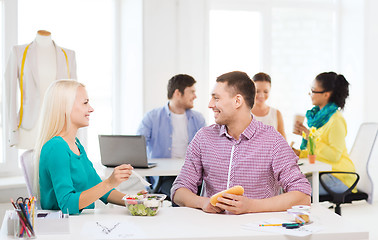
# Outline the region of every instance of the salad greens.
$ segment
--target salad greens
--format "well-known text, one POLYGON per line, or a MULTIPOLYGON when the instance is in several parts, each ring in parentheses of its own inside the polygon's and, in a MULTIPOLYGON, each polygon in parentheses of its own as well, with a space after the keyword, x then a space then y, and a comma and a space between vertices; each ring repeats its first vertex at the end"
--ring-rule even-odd
POLYGON ((161 205, 163 200, 165 199, 166 195, 160 194, 155 195, 151 194, 139 194, 135 195, 127 195, 122 198, 125 202, 128 209, 133 216, 155 216, 157 213, 161 205))
POLYGON ((146 207, 143 203, 141 204, 129 204, 128 207, 129 210, 132 215, 137 216, 155 216, 157 213, 159 207, 146 207))

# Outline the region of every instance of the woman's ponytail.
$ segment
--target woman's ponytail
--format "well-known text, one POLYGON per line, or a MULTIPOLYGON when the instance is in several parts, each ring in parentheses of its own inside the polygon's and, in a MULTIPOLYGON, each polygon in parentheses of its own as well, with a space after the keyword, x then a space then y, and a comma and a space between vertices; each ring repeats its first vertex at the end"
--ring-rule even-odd
POLYGON ((343 75, 334 73, 335 72, 326 72, 319 74, 316 78, 316 80, 320 82, 325 91, 332 91, 329 101, 334 103, 342 109, 344 108, 347 97, 348 99, 349 93, 349 84, 348 82, 343 75))

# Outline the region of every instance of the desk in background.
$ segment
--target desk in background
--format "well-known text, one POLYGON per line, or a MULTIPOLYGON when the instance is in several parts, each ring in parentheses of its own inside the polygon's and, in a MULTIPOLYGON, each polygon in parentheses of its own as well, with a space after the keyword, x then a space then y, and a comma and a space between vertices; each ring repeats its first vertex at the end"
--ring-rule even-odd
POLYGON ((184 164, 185 160, 183 159, 166 159, 160 158, 162 159, 150 159, 149 162, 153 162, 157 163, 157 166, 152 168, 146 169, 145 167, 144 169, 140 168, 137 168, 134 170, 142 176, 177 176, 180 172, 181 169, 184 164))
MULTIPOLYGON (((369 239, 369 234, 368 230, 363 228, 363 222, 360 227, 353 225, 345 219, 329 210, 318 205, 314 205, 311 210, 311 218, 314 224, 321 225, 323 229, 309 236, 301 238, 275 233, 271 233, 253 230, 242 229, 242 224, 255 223, 273 218, 277 218, 285 220, 291 217, 285 212, 258 213, 238 215, 216 214, 209 214, 197 209, 181 207, 163 207, 157 215, 153 217, 141 217, 131 216, 125 207, 121 207, 117 206, 113 208, 90 210, 84 210, 81 215, 70 216, 70 235, 40 235, 37 239, 52 239, 56 240, 63 239, 94 239, 93 232, 95 231, 90 232, 88 226, 92 226, 92 229, 98 227, 97 223, 110 226, 110 222, 118 222, 126 234, 129 232, 127 239, 161 239, 174 240, 183 239, 187 240, 196 239, 265 239, 274 240, 307 239, 316 240, 331 239, 335 240, 354 239, 369 239), (145 236, 136 236, 138 232, 145 236)), ((5 236, 5 228, 3 223, 0 238, 5 236)), ((103 235, 101 239, 107 239, 106 234, 99 232, 103 235)))
MULTIPOLYGON (((150 162, 158 163, 156 167, 148 168, 135 168, 134 170, 142 176, 177 176, 179 173, 184 163, 184 159, 166 159, 162 158, 160 159, 149 159, 149 163, 150 162)), ((111 174, 113 170, 112 168, 108 168, 102 165, 96 165, 95 168, 97 172, 102 179, 106 178, 111 175, 111 174)))
POLYGON ((332 170, 332 166, 328 164, 318 161, 317 160, 314 164, 310 164, 308 159, 306 158, 300 158, 298 162, 300 165, 301 163, 300 168, 303 174, 304 173, 312 173, 312 184, 313 194, 312 192, 313 199, 313 203, 315 204, 319 203, 319 172, 324 171, 330 171, 332 170))

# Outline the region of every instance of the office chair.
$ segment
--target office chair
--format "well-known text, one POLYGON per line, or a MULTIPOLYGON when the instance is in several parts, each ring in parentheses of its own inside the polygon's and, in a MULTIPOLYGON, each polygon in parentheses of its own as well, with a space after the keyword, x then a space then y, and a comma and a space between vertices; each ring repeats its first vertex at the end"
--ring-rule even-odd
POLYGON ((373 198, 373 182, 369 172, 369 163, 374 147, 378 131, 378 123, 362 123, 360 127, 350 153, 350 157, 354 164, 355 164, 356 172, 340 172, 336 171, 322 172, 319 175, 320 182, 328 194, 320 196, 320 202, 327 201, 334 203, 336 205, 335 209, 335 213, 341 215, 341 204, 348 203, 352 203, 352 201, 366 200, 368 203, 372 204, 373 198), (350 174, 356 176, 356 180, 352 186, 344 192, 340 193, 335 193, 326 186, 322 180, 321 176, 325 174, 332 174, 330 173, 350 174), (357 186, 357 192, 353 194, 352 190, 357 186))
POLYGON ((34 179, 34 169, 33 154, 33 150, 27 150, 21 155, 20 159, 21 165, 23 172, 29 196, 35 196, 33 188, 35 186, 33 185, 34 179))

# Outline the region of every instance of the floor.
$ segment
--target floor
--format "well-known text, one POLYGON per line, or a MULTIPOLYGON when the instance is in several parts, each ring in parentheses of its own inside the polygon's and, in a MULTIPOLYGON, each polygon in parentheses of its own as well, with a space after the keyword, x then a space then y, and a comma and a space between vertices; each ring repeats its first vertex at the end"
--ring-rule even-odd
MULTIPOLYGON (((352 223, 357 226, 364 226, 369 229, 370 235, 370 239, 373 240, 378 239, 378 229, 376 225, 376 216, 378 216, 378 201, 371 205, 365 202, 356 202, 352 204, 346 204, 342 206, 342 216, 347 219, 352 223)), ((0 214, 1 222, 2 224, 4 214, 6 210, 13 208, 10 203, 0 203, 0 214)), ((321 203, 324 207, 328 207, 331 205, 327 203, 321 203)))

